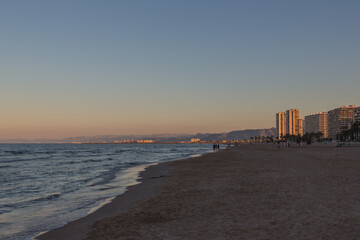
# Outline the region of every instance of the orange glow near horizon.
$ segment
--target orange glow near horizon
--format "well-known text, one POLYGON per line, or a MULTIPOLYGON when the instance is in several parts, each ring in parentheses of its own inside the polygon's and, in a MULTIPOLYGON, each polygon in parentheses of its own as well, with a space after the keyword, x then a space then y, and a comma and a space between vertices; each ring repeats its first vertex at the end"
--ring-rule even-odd
MULTIPOLYGON (((117 124, 112 125, 106 124, 92 125, 87 123, 76 125, 53 125, 49 124, 45 125, 37 124, 29 124, 29 121, 26 125, 10 127, 8 126, 4 126, 0 128, 1 135, 0 139, 29 139, 44 138, 59 139, 69 137, 84 136, 107 135, 137 135, 160 134, 185 134, 208 133, 215 133, 226 132, 234 130, 240 130, 240 128, 235 125, 232 127, 224 122, 224 125, 215 126, 216 123, 181 123, 181 125, 171 124, 164 125, 164 122, 154 123, 139 122, 131 124, 117 124)), ((250 127, 248 128, 256 128, 256 126, 250 127)))
POLYGON ((336 0, 329 4, 301 1, 276 4, 265 1, 230 1, 225 4, 221 1, 215 1, 208 5, 206 1, 161 1, 155 4, 150 1, 110 1, 105 5, 98 1, 85 5, 77 1, 46 1, 39 3, 28 1, 5 1, 0 9, 2 20, 0 91, 1 114, 0 121, 0 139, 27 138, 61 138, 75 136, 172 133, 215 133, 235 130, 271 128, 275 126, 275 113, 292 108, 300 109, 301 118, 313 112, 328 111, 342 105, 360 105, 359 93, 360 85, 359 51, 360 35, 358 29, 360 2, 344 3, 336 0))

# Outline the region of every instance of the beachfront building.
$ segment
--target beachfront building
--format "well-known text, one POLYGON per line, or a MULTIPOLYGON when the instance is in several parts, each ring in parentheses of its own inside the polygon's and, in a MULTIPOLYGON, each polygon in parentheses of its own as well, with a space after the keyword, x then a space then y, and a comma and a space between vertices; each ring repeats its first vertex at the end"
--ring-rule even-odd
POLYGON ((198 138, 193 138, 189 141, 192 143, 199 143, 200 141, 200 139, 198 138))
POLYGON ((305 133, 316 133, 320 132, 322 133, 324 138, 328 138, 328 116, 327 112, 317 112, 319 113, 314 113, 307 116, 305 116, 305 133))
POLYGON ((154 141, 152 140, 136 140, 136 143, 154 143, 154 141))
POLYGON ((279 139, 283 139, 281 138, 286 135, 286 113, 284 112, 278 112, 280 113, 276 113, 276 124, 277 136, 279 139))
POLYGON ((329 138, 336 139, 337 134, 344 130, 346 130, 350 128, 354 120, 354 113, 355 111, 358 107, 355 105, 346 105, 332 110, 328 112, 328 132, 329 138))
POLYGON ((302 135, 302 119, 300 117, 300 113, 298 109, 290 109, 286 111, 286 134, 295 135, 302 135), (300 118, 301 120, 299 120, 300 118))
POLYGON ((296 123, 296 119, 299 118, 299 110, 295 109, 291 109, 286 111, 286 133, 291 135, 295 135, 296 130, 295 129, 296 123))
POLYGON ((354 122, 360 122, 360 107, 359 107, 355 109, 354 112, 354 122))
POLYGON ((302 118, 298 118, 294 121, 296 121, 295 128, 295 135, 299 135, 302 136, 303 134, 303 120, 302 118))

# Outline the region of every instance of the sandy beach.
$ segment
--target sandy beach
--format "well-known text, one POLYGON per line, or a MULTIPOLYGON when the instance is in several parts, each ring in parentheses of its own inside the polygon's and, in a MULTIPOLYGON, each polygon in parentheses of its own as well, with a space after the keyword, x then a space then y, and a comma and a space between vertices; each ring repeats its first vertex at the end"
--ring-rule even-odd
POLYGON ((360 145, 336 148, 332 145, 316 145, 277 149, 274 144, 245 145, 200 157, 154 165, 141 174, 142 183, 132 187, 125 193, 93 214, 42 235, 37 239, 48 240, 65 239, 69 240, 128 239, 360 239, 360 233, 360 156, 360 145))

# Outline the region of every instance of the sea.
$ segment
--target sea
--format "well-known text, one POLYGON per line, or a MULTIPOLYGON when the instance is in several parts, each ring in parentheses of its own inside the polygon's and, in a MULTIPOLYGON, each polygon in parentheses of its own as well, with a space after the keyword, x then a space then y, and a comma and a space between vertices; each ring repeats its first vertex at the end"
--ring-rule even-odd
POLYGON ((125 192, 127 187, 138 183, 138 175, 147 165, 173 160, 187 158, 208 152, 212 150, 212 146, 205 144, 0 144, 0 240, 29 240, 39 233, 62 226, 71 221, 84 217, 110 201, 116 196, 125 192))

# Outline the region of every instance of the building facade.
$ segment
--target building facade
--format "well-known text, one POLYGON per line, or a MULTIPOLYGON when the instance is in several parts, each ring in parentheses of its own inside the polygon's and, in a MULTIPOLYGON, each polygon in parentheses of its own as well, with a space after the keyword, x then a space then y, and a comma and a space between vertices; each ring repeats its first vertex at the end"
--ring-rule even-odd
POLYGON ((286 135, 286 113, 284 112, 278 112, 280 113, 276 113, 276 122, 277 136, 279 139, 283 139, 281 138, 286 135))
POLYGON ((336 139, 338 133, 342 132, 341 131, 349 129, 354 120, 354 113, 357 108, 357 106, 353 105, 346 105, 332 110, 328 112, 328 132, 329 138, 336 139))
POLYGON ((354 122, 357 122, 355 121, 360 122, 360 107, 359 107, 355 109, 354 112, 354 122))
POLYGON ((302 118, 298 118, 294 121, 296 121, 295 128, 295 135, 299 135, 302 136, 303 134, 303 120, 302 118))
POLYGON ((315 133, 319 132, 323 133, 323 137, 326 138, 328 138, 328 114, 325 112, 321 112, 317 113, 314 113, 305 117, 305 133, 315 133))
POLYGON ((298 109, 290 109, 286 111, 286 134, 295 135, 302 135, 302 118, 300 121, 300 113, 298 109))

